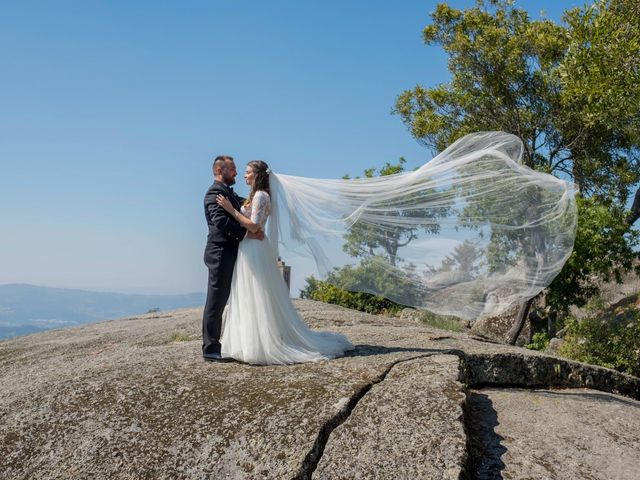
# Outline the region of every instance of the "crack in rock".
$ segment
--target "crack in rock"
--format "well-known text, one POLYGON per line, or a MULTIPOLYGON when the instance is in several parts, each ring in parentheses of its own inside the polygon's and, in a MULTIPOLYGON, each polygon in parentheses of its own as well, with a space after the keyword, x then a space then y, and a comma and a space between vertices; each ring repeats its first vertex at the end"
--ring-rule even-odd
POLYGON ((362 398, 370 391, 373 386, 383 381, 394 367, 398 364, 422 358, 430 357, 437 354, 425 354, 399 360, 394 362, 381 374, 365 385, 349 398, 349 399, 336 414, 324 423, 320 429, 314 444, 305 457, 299 471, 291 480, 310 480, 321 459, 330 436, 334 429, 346 421, 362 398))
POLYGON ((375 385, 383 381, 394 367, 401 363, 437 355, 456 355, 460 361, 458 379, 462 384, 467 397, 463 409, 463 422, 467 439, 467 454, 462 470, 462 478, 469 478, 475 464, 480 460, 470 441, 470 425, 473 415, 469 402, 469 388, 480 388, 488 386, 523 388, 549 387, 554 388, 594 388, 606 392, 620 394, 640 400, 640 381, 634 377, 610 370, 556 358, 537 356, 528 357, 521 354, 470 354, 458 349, 446 349, 437 352, 419 355, 396 361, 387 367, 384 372, 358 390, 341 407, 338 412, 321 426, 314 444, 306 455, 300 468, 292 480, 309 480, 318 466, 333 430, 346 421, 360 401, 375 385))

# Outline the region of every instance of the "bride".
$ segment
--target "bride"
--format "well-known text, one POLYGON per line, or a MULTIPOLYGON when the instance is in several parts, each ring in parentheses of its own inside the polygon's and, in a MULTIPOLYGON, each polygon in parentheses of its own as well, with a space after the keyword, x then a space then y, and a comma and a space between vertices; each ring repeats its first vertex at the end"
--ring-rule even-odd
MULTIPOLYGON (((354 347, 344 336, 336 333, 312 331, 305 323, 292 304, 287 287, 278 268, 273 247, 270 243, 278 240, 265 237, 263 241, 247 238, 241 242, 233 275, 229 302, 224 317, 223 332, 221 338, 222 356, 253 364, 288 364, 321 360, 338 357, 354 347)), ((216 201, 244 227, 251 232, 263 230, 272 209, 269 184, 270 170, 265 162, 256 160, 248 163, 244 177, 252 191, 239 213, 227 198, 220 194, 216 201)))

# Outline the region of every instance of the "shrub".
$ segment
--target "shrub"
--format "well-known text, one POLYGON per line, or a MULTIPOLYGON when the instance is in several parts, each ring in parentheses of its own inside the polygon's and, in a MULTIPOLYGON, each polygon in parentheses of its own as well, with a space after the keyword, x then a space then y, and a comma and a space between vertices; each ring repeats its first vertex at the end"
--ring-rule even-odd
POLYGON ((533 334, 531 343, 525 346, 526 348, 540 351, 544 351, 548 348, 551 338, 549 334, 545 331, 543 332, 538 332, 533 334))
POLYGON ((565 342, 561 347, 559 353, 564 356, 580 361, 610 368, 636 376, 640 376, 640 310, 634 307, 630 307, 625 310, 614 315, 595 317, 589 317, 578 321, 574 318, 568 318, 565 329, 565 342))
POLYGON ((380 314, 395 315, 405 307, 382 297, 367 293, 347 291, 327 282, 319 280, 312 276, 305 279, 307 284, 300 292, 300 298, 304 298, 342 306, 372 314, 380 314))
POLYGON ((460 319, 458 317, 447 315, 442 315, 426 310, 422 310, 420 313, 420 319, 424 324, 444 330, 459 332, 463 330, 460 319))

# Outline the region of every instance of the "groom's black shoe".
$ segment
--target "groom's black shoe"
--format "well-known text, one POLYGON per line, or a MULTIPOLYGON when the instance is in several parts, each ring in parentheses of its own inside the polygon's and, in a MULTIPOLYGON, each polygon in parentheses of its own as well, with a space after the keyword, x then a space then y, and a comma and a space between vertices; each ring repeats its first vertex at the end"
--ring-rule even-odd
POLYGON ((233 358, 223 357, 222 357, 220 353, 204 353, 202 358, 206 361, 213 362, 234 362, 233 358))

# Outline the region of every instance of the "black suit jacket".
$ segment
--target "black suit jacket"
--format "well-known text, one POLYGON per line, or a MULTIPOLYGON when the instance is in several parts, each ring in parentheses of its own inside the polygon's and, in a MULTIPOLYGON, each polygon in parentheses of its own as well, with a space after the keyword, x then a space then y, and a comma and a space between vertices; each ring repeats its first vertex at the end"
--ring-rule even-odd
POLYGON ((236 195, 230 188, 216 180, 206 193, 204 200, 204 207, 205 215, 209 231, 207 241, 213 243, 217 243, 232 242, 236 243, 242 240, 246 233, 246 229, 216 202, 216 196, 220 194, 228 198, 234 207, 239 211, 244 199, 236 195))

